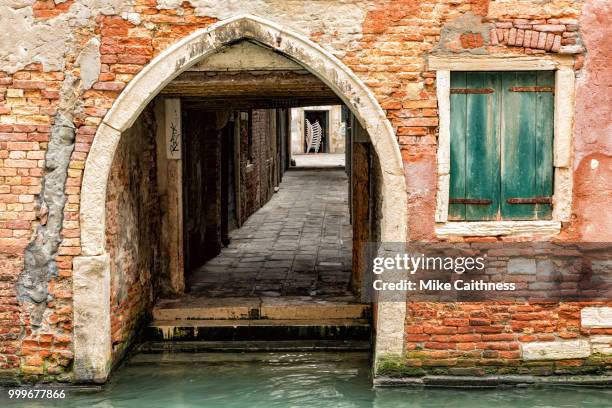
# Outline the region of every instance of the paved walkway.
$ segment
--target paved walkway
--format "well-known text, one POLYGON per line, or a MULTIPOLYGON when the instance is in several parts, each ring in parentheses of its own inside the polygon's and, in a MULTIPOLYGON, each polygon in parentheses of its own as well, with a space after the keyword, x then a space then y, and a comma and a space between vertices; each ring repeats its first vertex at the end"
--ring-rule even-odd
POLYGON ((352 231, 349 222, 347 177, 343 169, 336 168, 322 169, 294 169, 286 171, 279 190, 267 204, 250 217, 242 227, 232 232, 230 245, 222 250, 221 254, 188 276, 188 282, 191 294, 211 297, 261 296, 350 296, 349 285, 351 266, 352 231))

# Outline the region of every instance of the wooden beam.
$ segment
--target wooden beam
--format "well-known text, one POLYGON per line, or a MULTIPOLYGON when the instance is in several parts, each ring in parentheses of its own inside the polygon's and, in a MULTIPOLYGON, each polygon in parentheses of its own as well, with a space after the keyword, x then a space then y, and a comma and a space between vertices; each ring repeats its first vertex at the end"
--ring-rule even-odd
POLYGON ((309 106, 337 105, 343 103, 335 95, 331 97, 264 97, 260 98, 246 97, 225 97, 221 98, 215 97, 183 97, 182 100, 189 108, 198 108, 208 110, 215 110, 220 109, 224 110, 231 109, 260 109, 289 108, 309 106))
POLYGON ((162 90, 160 94, 180 96, 260 98, 267 97, 290 97, 294 98, 305 97, 337 98, 334 92, 315 76, 306 71, 250 71, 228 72, 188 72, 183 73, 173 80, 162 90))

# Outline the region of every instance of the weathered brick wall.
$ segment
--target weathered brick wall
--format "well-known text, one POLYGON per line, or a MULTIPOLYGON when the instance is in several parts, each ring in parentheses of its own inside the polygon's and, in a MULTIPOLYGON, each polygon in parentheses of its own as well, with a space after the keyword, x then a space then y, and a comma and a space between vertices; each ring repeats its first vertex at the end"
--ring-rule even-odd
POLYGON ((540 375, 569 374, 602 374, 611 368, 612 360, 609 356, 612 328, 592 328, 593 321, 581 315, 581 309, 605 304, 552 302, 452 303, 416 303, 409 303, 406 321, 406 358, 385 361, 382 365, 381 374, 402 377, 419 376, 427 374, 447 375, 527 374, 540 375))
POLYGON ((258 173, 256 177, 259 185, 259 197, 260 195, 259 207, 263 206, 271 197, 273 193, 274 184, 272 176, 276 157, 276 127, 275 129, 276 111, 267 109, 269 110, 253 110, 253 141, 255 145, 256 156, 258 164, 258 173))
POLYGON ((141 115, 134 125, 122 137, 115 155, 108 184, 106 208, 106 245, 111 261, 111 323, 113 350, 115 360, 119 359, 145 317, 150 311, 160 284, 161 272, 160 245, 161 227, 160 202, 157 189, 156 170, 155 117, 150 106, 141 115))
POLYGON ((242 214, 243 222, 258 209, 262 207, 270 198, 273 193, 274 184, 270 182, 271 178, 271 173, 274 168, 273 163, 275 159, 275 150, 270 150, 270 146, 275 144, 276 135, 271 132, 271 121, 274 120, 274 111, 267 109, 253 109, 251 112, 252 154, 253 158, 252 162, 248 163, 248 144, 246 135, 243 135, 241 142, 241 180, 244 184, 242 190, 242 198, 241 203, 243 207, 242 214))
POLYGON ((72 300, 72 257, 80 254, 79 208, 82 168, 98 124, 126 84, 156 55, 191 32, 244 11, 259 14, 306 35, 336 55, 368 85, 387 114, 400 143, 409 194, 410 233, 412 239, 434 239, 434 219, 438 114, 435 90, 435 72, 426 70, 429 53, 449 55, 521 55, 537 53, 567 53, 575 55, 578 78, 574 138, 574 193, 572 222, 564 223, 561 239, 609 240, 610 221, 601 215, 602 203, 609 203, 610 157, 610 104, 609 43, 605 35, 610 10, 608 1, 536 0, 430 0, 362 0, 313 2, 312 7, 296 9, 295 2, 268 0, 263 8, 262 2, 216 3, 165 1, 163 5, 153 0, 88 2, 73 0, 59 4, 37 1, 33 6, 0 8, 0 130, 0 371, 12 375, 14 369, 28 376, 46 375, 57 378, 71 366, 72 300), (68 169, 61 245, 55 255, 57 274, 51 274, 48 284, 49 299, 36 304, 26 299, 19 303, 15 286, 24 270, 24 251, 37 229, 46 227, 45 207, 39 205, 45 153, 56 112, 69 113, 76 130, 76 140, 68 169), (30 318, 33 309, 42 306, 42 324, 33 325, 30 318))
POLYGON ((30 64, 11 75, 0 71, 0 264, 0 377, 19 373, 25 378, 43 376, 59 378, 70 366, 72 359, 71 340, 72 298, 72 255, 79 253, 79 234, 77 213, 80 181, 85 155, 81 146, 76 147, 68 172, 68 178, 65 189, 67 196, 63 225, 64 246, 59 250, 55 259, 57 270, 47 288, 50 299, 44 306, 44 321, 32 326, 29 315, 35 305, 17 301, 16 283, 24 269, 24 252, 35 230, 46 223, 46 214, 39 204, 38 199, 41 189, 41 178, 44 173, 44 159, 52 123, 52 117, 56 112, 60 86, 65 77, 62 72, 43 72, 41 64, 30 64))

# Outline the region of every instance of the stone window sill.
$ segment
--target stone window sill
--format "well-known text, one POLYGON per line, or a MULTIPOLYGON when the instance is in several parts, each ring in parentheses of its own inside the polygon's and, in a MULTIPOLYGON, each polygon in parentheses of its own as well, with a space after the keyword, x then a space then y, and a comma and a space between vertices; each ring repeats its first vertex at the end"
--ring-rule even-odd
POLYGON ((482 237, 489 236, 508 236, 531 235, 554 235, 559 233, 561 229, 561 221, 547 221, 495 221, 473 222, 455 222, 437 223, 435 229, 436 235, 441 237, 448 236, 478 236, 482 237))

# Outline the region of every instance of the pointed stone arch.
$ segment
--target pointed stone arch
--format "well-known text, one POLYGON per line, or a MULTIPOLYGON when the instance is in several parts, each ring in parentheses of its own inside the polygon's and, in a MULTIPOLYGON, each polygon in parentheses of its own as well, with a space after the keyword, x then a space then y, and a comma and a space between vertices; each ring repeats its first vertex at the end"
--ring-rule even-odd
MULTIPOLYGON (((301 65, 317 77, 335 92, 352 112, 370 137, 372 145, 380 159, 382 201, 381 238, 382 242, 405 242, 407 238, 407 195, 401 155, 393 129, 373 94, 353 72, 334 56, 307 38, 262 18, 249 15, 240 15, 197 31, 162 52, 136 75, 115 101, 98 128, 86 161, 81 190, 80 217, 82 255, 74 259, 73 289, 74 293, 74 372, 76 381, 89 382, 102 382, 106 380, 111 364, 110 299, 109 259, 105 249, 105 212, 106 190, 109 172, 121 134, 131 126, 151 100, 175 77, 208 56, 240 40, 249 40, 278 52, 301 65)), ((375 352, 377 357, 402 354, 403 345, 405 302, 378 303, 375 352)))

